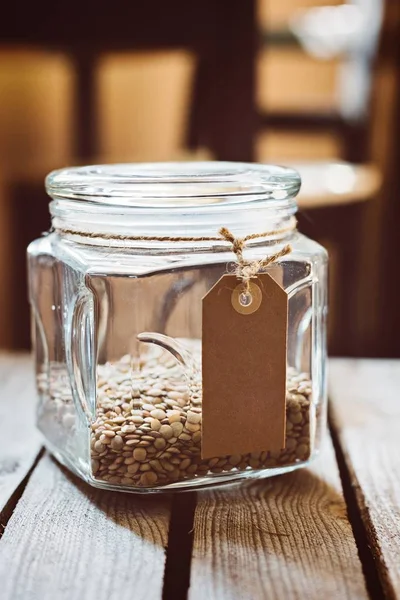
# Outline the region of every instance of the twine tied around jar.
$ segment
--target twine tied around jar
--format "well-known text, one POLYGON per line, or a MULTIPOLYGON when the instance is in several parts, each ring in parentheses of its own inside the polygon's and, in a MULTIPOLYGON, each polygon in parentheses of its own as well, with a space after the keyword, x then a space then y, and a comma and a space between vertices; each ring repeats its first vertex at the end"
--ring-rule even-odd
MULTIPOLYGON (((266 231, 259 233, 250 234, 242 238, 235 238, 231 232, 226 228, 222 227, 219 232, 220 236, 150 236, 123 234, 119 234, 108 232, 106 233, 94 231, 77 230, 70 228, 62 227, 55 225, 50 229, 50 233, 54 232, 64 234, 77 236, 92 239, 116 240, 121 242, 130 241, 149 242, 153 241, 160 242, 197 242, 220 241, 222 236, 223 240, 232 243, 232 240, 237 240, 235 247, 241 246, 242 251, 248 241, 268 237, 276 236, 291 232, 296 229, 297 221, 292 216, 288 226, 275 230, 266 231), (222 232, 227 232, 228 237, 222 232)), ((267 258, 269 264, 279 258, 279 256, 267 258)), ((268 265, 260 265, 261 268, 268 265)), ((291 251, 287 250, 284 255, 291 251)))
MULTIPOLYGON (((247 243, 251 239, 260 237, 260 234, 249 235, 243 238, 235 237, 229 229, 223 227, 219 230, 219 234, 228 242, 232 244, 232 250, 235 254, 237 259, 237 265, 234 271, 235 276, 242 281, 243 287, 242 291, 244 303, 246 299, 251 300, 250 285, 250 280, 257 275, 260 271, 292 251, 292 248, 289 244, 284 246, 281 250, 271 255, 259 260, 248 261, 244 258, 243 253, 247 243)), ((267 233, 262 234, 266 237, 267 233)))

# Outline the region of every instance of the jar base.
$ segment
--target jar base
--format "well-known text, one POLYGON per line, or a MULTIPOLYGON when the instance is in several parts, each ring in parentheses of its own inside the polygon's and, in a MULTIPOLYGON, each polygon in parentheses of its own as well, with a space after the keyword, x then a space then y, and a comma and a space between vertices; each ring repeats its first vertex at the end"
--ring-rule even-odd
POLYGON ((145 494, 165 494, 198 491, 211 488, 216 489, 225 487, 238 485, 246 480, 257 479, 264 479, 291 472, 301 468, 306 468, 318 457, 319 451, 315 449, 307 460, 284 466, 262 469, 241 471, 236 473, 231 473, 222 475, 218 474, 211 474, 198 478, 171 483, 163 486, 155 487, 139 487, 118 485, 94 478, 80 469, 78 465, 69 461, 68 458, 61 454, 46 440, 45 447, 59 463, 92 487, 105 490, 129 493, 142 495, 145 494))

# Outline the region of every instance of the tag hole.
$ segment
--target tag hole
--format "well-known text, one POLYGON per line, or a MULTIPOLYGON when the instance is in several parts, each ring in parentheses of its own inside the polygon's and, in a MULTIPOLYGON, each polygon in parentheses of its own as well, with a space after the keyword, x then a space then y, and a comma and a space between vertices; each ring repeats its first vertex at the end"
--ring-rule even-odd
POLYGON ((262 292, 260 288, 254 281, 249 282, 249 288, 248 290, 244 288, 243 283, 239 283, 232 292, 231 299, 232 306, 239 314, 246 315, 253 314, 260 307, 262 300, 262 292))
POLYGON ((253 300, 253 298, 250 292, 242 292, 239 296, 239 302, 241 306, 246 307, 250 306, 252 304, 253 300))

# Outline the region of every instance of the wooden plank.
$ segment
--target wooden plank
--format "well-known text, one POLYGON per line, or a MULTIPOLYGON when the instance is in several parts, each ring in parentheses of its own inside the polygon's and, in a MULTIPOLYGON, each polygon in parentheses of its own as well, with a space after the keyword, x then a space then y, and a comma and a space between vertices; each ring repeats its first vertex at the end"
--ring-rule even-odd
MULTIPOLYGON (((40 461, 10 519, 0 541, 0 579, 2 583, 1 600, 25 600, 28 595, 31 600, 87 598, 105 599, 115 592, 119 598, 161 598, 169 517, 169 499, 139 498, 130 495, 102 492, 91 488, 62 469, 46 454, 40 461)), ((0 440, 0 509, 5 506, 31 468, 41 447, 40 436, 33 425, 36 401, 33 385, 34 380, 31 359, 25 355, 3 355, 0 360, 0 417, 2 425, 0 440)))
POLYGON ((302 598, 321 600, 320 598, 363 599, 368 597, 351 527, 346 514, 346 508, 332 445, 330 439, 319 458, 310 469, 297 471, 280 477, 256 481, 228 491, 201 492, 196 510, 190 591, 188 600, 224 600, 302 598))
POLYGON ((0 575, 2 600, 91 600, 109 600, 116 597, 120 600, 161 599, 169 516, 169 500, 165 497, 142 497, 93 489, 71 475, 45 453, 34 471, 0 541, 0 575))
MULTIPOLYGON (((9 354, 1 354, 0 359, 0 421, 1 425, 0 446, 0 523, 4 525, 6 508, 11 498, 31 468, 40 450, 41 444, 40 434, 34 426, 35 417, 36 397, 34 389, 34 380, 32 359, 27 355, 9 354)), ((0 536, 2 530, 0 525, 0 536)))
POLYGON ((399 446, 400 424, 400 360, 355 360, 333 359, 330 366, 330 388, 332 421, 339 439, 368 538, 369 545, 373 554, 382 586, 388 598, 400 598, 400 455, 399 446))

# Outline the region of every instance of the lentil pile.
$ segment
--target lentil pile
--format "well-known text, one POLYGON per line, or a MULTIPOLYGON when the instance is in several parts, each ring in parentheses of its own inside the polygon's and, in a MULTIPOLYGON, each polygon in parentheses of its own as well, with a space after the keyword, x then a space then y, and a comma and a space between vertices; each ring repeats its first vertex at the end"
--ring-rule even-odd
POLYGON ((257 469, 283 466, 307 460, 310 455, 310 422, 311 382, 307 374, 298 372, 289 366, 287 373, 286 396, 287 415, 285 448, 279 452, 264 452, 211 458, 203 461, 201 457, 201 376, 197 375, 187 383, 182 367, 166 353, 156 357, 151 355, 141 361, 139 369, 132 369, 133 359, 128 355, 113 364, 98 365, 98 393, 96 418, 91 427, 91 461, 93 477, 110 483, 129 486, 152 487, 210 474, 218 474, 234 470, 257 469))

